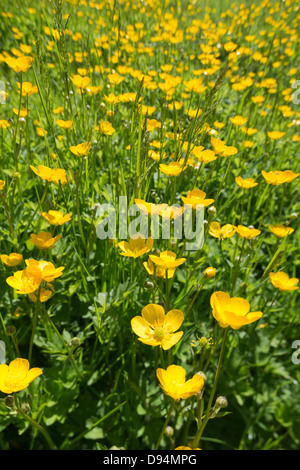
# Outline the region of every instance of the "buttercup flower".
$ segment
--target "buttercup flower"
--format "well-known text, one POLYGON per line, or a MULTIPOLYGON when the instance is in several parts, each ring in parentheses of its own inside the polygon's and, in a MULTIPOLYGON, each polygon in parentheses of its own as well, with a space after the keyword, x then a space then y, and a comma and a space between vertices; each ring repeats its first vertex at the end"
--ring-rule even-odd
POLYGON ((31 234, 30 237, 31 240, 38 249, 44 250, 53 248, 58 240, 60 239, 62 235, 58 235, 54 237, 52 235, 50 232, 40 232, 37 234, 31 234))
POLYGON ((253 228, 249 228, 242 225, 237 225, 239 226, 234 226, 234 228, 239 235, 243 238, 251 239, 259 235, 261 232, 260 230, 253 228))
POLYGON ((153 276, 154 274, 158 277, 162 277, 162 278, 166 279, 166 274, 168 277, 168 279, 173 277, 175 273, 175 269, 166 269, 162 267, 156 266, 155 266, 153 262, 149 257, 146 263, 145 261, 143 264, 148 273, 153 276))
POLYGON ((248 301, 242 298, 238 297, 230 297, 226 292, 219 291, 212 294, 210 299, 210 303, 212 308, 212 313, 214 317, 218 322, 221 327, 225 328, 229 326, 234 329, 238 329, 245 325, 252 323, 257 320, 261 318, 263 314, 262 311, 250 312, 250 305, 248 301))
POLYGON ((209 229, 209 234, 212 236, 221 240, 231 237, 235 234, 235 229, 233 225, 229 224, 225 224, 225 225, 221 227, 219 223, 215 221, 210 224, 209 229))
POLYGON ((270 280, 273 286, 281 291, 290 291, 299 289, 299 287, 295 285, 299 283, 299 279, 297 278, 290 278, 288 274, 282 271, 280 271, 276 273, 270 272, 269 275, 270 280))
POLYGON ((242 188, 243 188, 247 189, 252 188, 258 185, 259 184, 255 182, 253 178, 246 178, 244 179, 240 176, 239 176, 235 178, 236 183, 242 188))
POLYGON ((0 364, 0 391, 6 394, 10 394, 26 389, 30 383, 43 373, 41 369, 37 367, 29 369, 31 368, 27 359, 18 358, 11 361, 9 365, 5 364, 0 364))
POLYGON ((281 224, 277 224, 275 225, 270 224, 269 227, 273 234, 280 238, 284 238, 285 236, 289 235, 294 232, 294 228, 285 226, 281 224))
POLYGON ((203 275, 209 278, 209 279, 213 279, 215 277, 216 273, 216 268, 210 267, 209 267, 204 270, 203 275))
POLYGON ((246 117, 247 118, 240 116, 236 116, 232 118, 231 117, 229 118, 232 123, 236 126, 241 126, 245 124, 247 122, 248 118, 246 117))
POLYGON ((238 151, 235 147, 226 145, 225 142, 212 136, 211 137, 211 143, 213 147, 214 152, 218 155, 224 157, 232 156, 238 153, 238 151))
MULTIPOLYGON (((40 290, 39 299, 40 302, 45 302, 49 299, 53 292, 52 290, 46 289, 43 286, 40 290)), ((36 303, 37 301, 37 293, 38 292, 29 294, 30 299, 34 302, 36 303)))
POLYGON ((174 365, 169 365, 166 370, 159 367, 156 372, 157 377, 164 392, 175 400, 186 399, 190 397, 199 393, 204 385, 204 380, 203 376, 198 373, 194 374, 192 378, 186 381, 186 372, 184 368, 180 366, 174 365))
POLYGON ((66 129, 71 129, 73 126, 73 122, 70 120, 64 120, 60 119, 56 121, 57 125, 63 129, 68 130, 66 129))
POLYGON ((27 56, 21 56, 16 59, 12 57, 5 58, 4 60, 8 66, 12 68, 15 72, 26 72, 32 65, 34 61, 35 60, 31 57, 27 56))
POLYGON ((17 294, 29 294, 35 292, 39 287, 42 281, 42 272, 34 266, 18 271, 16 271, 13 276, 8 277, 6 280, 7 284, 14 288, 17 294))
POLYGON ((42 260, 38 261, 33 259, 28 259, 30 260, 25 260, 25 262, 28 267, 29 268, 39 270, 41 274, 42 280, 47 282, 51 282, 62 275, 62 271, 66 268, 63 267, 55 268, 53 264, 53 263, 42 260))
POLYGON ((45 180, 49 182, 53 182, 58 185, 60 181, 62 185, 63 185, 67 183, 66 175, 66 171, 63 169, 52 169, 46 166, 42 165, 38 165, 38 169, 37 169, 31 165, 30 166, 30 167, 34 173, 38 175, 42 180, 45 180))
POLYGON ((5 186, 5 184, 6 184, 4 180, 0 180, 0 190, 3 190, 5 186))
POLYGON ((193 189, 192 191, 188 191, 187 195, 186 197, 182 196, 181 197, 181 198, 184 203, 184 204, 188 204, 192 205, 193 209, 197 209, 197 205, 206 207, 214 202, 214 199, 205 199, 206 195, 206 193, 198 189, 193 189))
POLYGON ((150 304, 142 309, 142 316, 135 316, 131 321, 131 326, 133 330, 139 337, 138 339, 143 343, 152 346, 161 346, 163 350, 168 350, 180 340, 184 332, 182 331, 175 333, 180 327, 184 319, 183 313, 179 310, 172 310, 165 314, 165 309, 160 305, 150 304))
POLYGON ((88 155, 91 148, 91 142, 87 143, 83 143, 79 144, 76 146, 71 146, 69 149, 73 154, 79 157, 87 156, 88 155))
POLYGON ((7 255, 4 254, 0 257, 4 264, 10 267, 13 267, 18 265, 22 262, 23 258, 24 257, 20 254, 16 253, 9 253, 11 254, 7 255))
POLYGON ((166 175, 169 176, 177 176, 183 171, 187 168, 187 166, 183 167, 182 167, 181 163, 177 162, 171 162, 167 165, 168 164, 160 164, 159 167, 160 171, 166 175))
POLYGON ((54 225, 62 225, 70 220, 72 216, 72 213, 69 213, 64 216, 63 212, 60 211, 50 210, 47 212, 41 212, 42 217, 46 219, 49 224, 54 225))
POLYGON ((159 254, 159 256, 153 255, 149 255, 149 257, 153 263, 162 268, 167 269, 175 269, 186 261, 186 258, 176 258, 176 254, 174 252, 170 251, 164 251, 159 254))
POLYGON ((300 175, 300 172, 299 174, 293 173, 293 172, 289 170, 283 171, 273 171, 267 172, 263 170, 261 171, 262 175, 268 184, 277 185, 292 181, 300 175))
POLYGON ((268 137, 274 140, 278 140, 279 139, 285 135, 285 132, 275 131, 268 131, 267 133, 268 137))
POLYGON ((143 255, 143 254, 147 253, 152 249, 153 245, 153 240, 152 236, 147 239, 142 235, 138 234, 135 236, 130 238, 129 242, 125 241, 120 241, 117 245, 122 251, 120 254, 123 256, 136 258, 143 255))

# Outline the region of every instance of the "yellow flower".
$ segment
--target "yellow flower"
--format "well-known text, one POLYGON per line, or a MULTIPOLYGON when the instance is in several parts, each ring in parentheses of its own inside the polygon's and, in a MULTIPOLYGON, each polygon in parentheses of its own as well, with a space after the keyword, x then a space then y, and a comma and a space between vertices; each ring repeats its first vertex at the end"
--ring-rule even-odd
POLYGON ((153 245, 153 237, 148 237, 147 241, 143 235, 138 234, 130 238, 129 242, 125 241, 120 241, 117 245, 122 251, 120 254, 123 256, 136 258, 143 255, 143 254, 147 253, 152 249, 153 245))
MULTIPOLYGON (((46 289, 43 286, 40 290, 39 299, 40 302, 45 302, 49 299, 52 294, 52 290, 46 289)), ((29 294, 30 299, 34 302, 36 303, 37 301, 37 293, 38 292, 29 294)))
POLYGON ((15 72, 26 72, 32 65, 34 61, 35 60, 31 57, 27 56, 22 56, 16 59, 12 57, 5 58, 4 60, 8 66, 12 68, 15 72))
POLYGON ((91 148, 91 142, 87 143, 83 143, 79 144, 76 146, 71 146, 69 149, 73 154, 79 157, 87 156, 88 155, 91 148))
POLYGON ((42 260, 38 261, 33 259, 28 259, 30 260, 25 260, 25 262, 28 268, 39 270, 41 274, 42 278, 42 280, 47 282, 51 282, 55 279, 61 276, 63 271, 65 268, 63 267, 55 268, 53 264, 53 263, 42 260))
POLYGON ((10 122, 4 119, 1 119, 0 122, 0 129, 8 129, 10 126, 11 125, 10 122))
POLYGON ((80 75, 74 75, 70 77, 71 80, 79 92, 82 93, 84 89, 88 88, 87 87, 91 81, 91 79, 87 76, 83 77, 80 75))
POLYGON ((294 232, 294 229, 291 227, 287 227, 281 224, 276 224, 275 226, 271 224, 270 223, 269 227, 273 233, 275 235, 280 238, 283 238, 288 235, 294 232))
POLYGON ((259 235, 261 232, 260 230, 253 228, 249 228, 242 225, 237 225, 239 226, 234 226, 234 228, 239 235, 243 238, 251 239, 259 235))
POLYGON ((221 240, 231 237, 235 234, 235 229, 233 225, 229 224, 225 224, 225 225, 221 227, 219 223, 215 221, 210 224, 209 229, 209 234, 212 236, 221 240))
POLYGON ((250 178, 246 178, 244 179, 240 176, 239 176, 235 178, 236 183, 242 188, 248 189, 256 186, 258 183, 255 182, 254 179, 250 178))
POLYGON ((171 219, 176 219, 182 215, 184 211, 184 207, 179 207, 175 205, 169 206, 167 205, 169 204, 160 204, 159 207, 159 215, 164 219, 173 220, 171 219))
POLYGON ((184 368, 180 366, 174 365, 169 365, 166 370, 159 367, 156 372, 157 377, 164 392, 175 400, 186 399, 190 397, 199 393, 204 385, 204 380, 203 376, 197 373, 190 379, 186 381, 186 372, 184 368))
POLYGON ((56 122, 60 128, 61 127, 63 129, 71 129, 73 125, 73 122, 70 120, 64 120, 60 119, 56 121, 56 122))
POLYGON ((72 217, 72 213, 69 213, 64 216, 62 211, 49 210, 48 212, 41 212, 42 217, 46 219, 49 224, 54 225, 62 225, 69 221, 72 217))
POLYGON ((9 255, 4 255, 6 254, 1 255, 1 259, 6 266, 13 267, 19 265, 22 261, 23 260, 23 256, 20 254, 16 253, 12 253, 9 255))
POLYGON ((144 262, 143 264, 145 268, 150 275, 154 276, 154 274, 158 277, 160 277, 166 279, 166 274, 168 277, 168 279, 173 277, 175 273, 175 269, 171 269, 165 270, 167 269, 157 266, 156 267, 150 258, 148 258, 147 262, 144 262))
POLYGON ((52 169, 46 166, 42 165, 38 165, 38 169, 37 169, 31 165, 30 166, 30 167, 34 173, 38 175, 42 180, 45 180, 49 182, 53 182, 58 185, 60 181, 62 185, 63 185, 67 183, 66 175, 66 171, 63 169, 52 169))
POLYGON ((6 281, 8 285, 15 289, 17 294, 29 294, 35 292, 39 287, 42 281, 42 275, 41 271, 35 267, 29 267, 23 270, 17 271, 14 274, 14 275, 7 278, 6 281))
POLYGON ((188 204, 192 205, 193 209, 196 209, 198 205, 206 207, 214 202, 214 199, 205 199, 206 195, 206 193, 198 189, 193 189, 192 191, 188 191, 187 196, 185 197, 181 196, 181 198, 184 203, 184 204, 188 204))
POLYGON ((175 333, 180 327, 184 319, 183 313, 179 310, 175 309, 170 311, 166 314, 164 309, 161 305, 153 304, 149 304, 142 309, 142 316, 135 316, 131 321, 131 326, 135 334, 139 336, 139 341, 150 346, 161 346, 163 350, 168 350, 180 340, 184 332, 182 331, 175 333))
POLYGON ((195 156, 199 162, 208 163, 209 163, 217 159, 218 158, 214 151, 212 150, 206 149, 208 150, 198 150, 199 148, 203 148, 199 146, 200 147, 194 147, 191 152, 191 154, 195 156))
POLYGON ((140 199, 135 199, 135 203, 142 212, 153 215, 158 214, 160 209, 160 204, 149 203, 144 200, 140 199))
POLYGON ((5 185, 6 184, 4 180, 0 180, 0 191, 4 189, 5 185))
POLYGON ((238 153, 238 151, 235 147, 231 146, 226 146, 224 141, 223 141, 212 136, 211 137, 211 143, 213 147, 214 152, 218 155, 224 157, 226 157, 234 155, 238 153))
POLYGON ((174 449, 175 450, 194 450, 192 451, 197 450, 203 450, 200 448, 193 448, 186 446, 179 446, 174 449))
POLYGON ((279 139, 285 135, 285 132, 275 131, 270 131, 268 132, 267 133, 268 137, 274 140, 278 140, 279 139))
POLYGON ((250 312, 250 305, 248 301, 242 298, 238 297, 231 297, 224 292, 220 291, 215 292, 211 295, 210 302, 212 309, 212 313, 214 317, 218 322, 221 327, 225 328, 229 326, 234 329, 238 329, 245 325, 252 323, 257 320, 261 318, 263 314, 262 311, 250 312))
POLYGON ((97 130, 102 134, 107 135, 112 135, 115 131, 115 130, 109 121, 105 121, 102 119, 100 119, 99 126, 94 129, 97 130))
POLYGON ((231 117, 229 118, 232 123, 237 126, 241 126, 245 124, 246 123, 248 119, 247 117, 245 118, 241 116, 236 116, 232 118, 231 117))
POLYGON ((281 291, 288 291, 297 290, 299 287, 295 285, 298 284, 299 280, 298 278, 290 278, 288 274, 284 272, 280 271, 276 273, 270 272, 269 275, 270 280, 273 286, 281 291))
POLYGON ((9 365, 5 364, 0 364, 0 391, 6 394, 11 394, 23 390, 27 388, 31 382, 43 373, 41 369, 36 367, 30 369, 29 363, 27 359, 18 358, 11 361, 9 365))
POLYGON ((215 277, 216 273, 216 269, 217 268, 209 267, 205 269, 203 273, 204 276, 210 278, 208 279, 213 279, 215 277))
MULTIPOLYGON (((27 96, 29 97, 34 94, 38 93, 38 87, 31 84, 33 83, 30 82, 23 82, 22 85, 22 96, 27 96)), ((21 84, 18 82, 17 84, 19 88, 20 90, 21 88, 21 84)))
POLYGON ((262 175, 265 179, 268 184, 277 185, 292 181, 300 175, 300 172, 299 174, 293 173, 293 172, 289 170, 283 171, 271 171, 267 172, 263 170, 261 171, 262 175))
POLYGON ((43 231, 36 234, 31 234, 30 236, 31 240, 38 249, 44 250, 53 248, 58 240, 60 239, 62 235, 58 235, 54 237, 52 235, 50 232, 43 232, 43 231))
POLYGON ((160 171, 167 175, 168 176, 176 176, 178 175, 187 168, 187 166, 183 167, 182 167, 181 163, 177 162, 171 162, 167 165, 168 164, 160 164, 159 167, 160 171))
POLYGON ((175 269, 186 261, 186 258, 176 258, 176 254, 174 252, 170 251, 164 251, 159 254, 159 256, 153 255, 149 255, 149 257, 154 264, 162 268, 167 269, 175 269))

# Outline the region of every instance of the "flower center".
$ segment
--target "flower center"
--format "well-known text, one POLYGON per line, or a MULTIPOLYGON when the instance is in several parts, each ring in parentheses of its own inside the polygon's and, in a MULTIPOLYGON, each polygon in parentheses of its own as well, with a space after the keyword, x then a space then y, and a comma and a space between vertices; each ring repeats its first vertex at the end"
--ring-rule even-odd
POLYGON ((161 340, 163 339, 165 332, 164 333, 164 329, 163 327, 159 327, 154 330, 154 334, 153 335, 155 339, 160 341, 161 340))

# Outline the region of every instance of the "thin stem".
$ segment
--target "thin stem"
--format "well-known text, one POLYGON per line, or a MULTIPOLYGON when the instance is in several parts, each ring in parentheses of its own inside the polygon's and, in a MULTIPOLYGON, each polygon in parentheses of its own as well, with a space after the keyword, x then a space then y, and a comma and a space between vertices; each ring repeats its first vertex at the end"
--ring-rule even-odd
POLYGON ((170 407, 168 415, 166 419, 160 435, 157 442, 154 450, 157 450, 165 432, 167 426, 169 422, 173 409, 175 404, 175 400, 174 399, 170 407))

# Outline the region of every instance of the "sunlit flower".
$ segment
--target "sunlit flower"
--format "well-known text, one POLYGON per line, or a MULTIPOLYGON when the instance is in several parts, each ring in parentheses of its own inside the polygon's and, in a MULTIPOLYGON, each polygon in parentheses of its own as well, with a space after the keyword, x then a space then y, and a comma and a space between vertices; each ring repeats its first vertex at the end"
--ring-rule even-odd
POLYGON ((166 175, 169 176, 177 176, 188 167, 186 166, 182 167, 181 163, 177 162, 171 162, 167 165, 168 164, 160 164, 159 167, 160 171, 166 175))
MULTIPOLYGON (((39 301, 43 303, 47 301, 53 293, 52 290, 46 289, 43 286, 39 291, 39 301)), ((33 293, 29 294, 29 298, 34 302, 36 303, 37 301, 37 294, 38 292, 33 293)))
POLYGON ((285 135, 285 132, 275 131, 268 131, 267 134, 269 138, 274 140, 278 140, 285 135))
POLYGON ((67 130, 72 128, 73 127, 73 123, 72 120, 64 120, 60 119, 56 121, 57 125, 61 128, 67 130))
POLYGON ((299 283, 299 279, 297 278, 290 278, 288 274, 282 271, 280 271, 276 273, 270 272, 269 275, 270 280, 273 286, 281 291, 290 291, 299 289, 299 287, 295 285, 299 283))
POLYGON ((253 178, 246 178, 244 179, 240 176, 239 176, 235 178, 236 183, 242 188, 243 188, 247 189, 252 188, 258 185, 259 184, 255 182, 253 178))
POLYGON ((289 235, 294 232, 294 228, 285 226, 281 224, 277 224, 275 225, 270 224, 269 227, 273 234, 280 238, 284 238, 285 236, 289 235))
POLYGON ((62 225, 69 221, 72 217, 72 213, 67 213, 69 214, 64 215, 62 211, 49 210, 48 212, 42 212, 40 213, 42 217, 46 219, 49 224, 54 225, 62 225))
POLYGON ((35 269, 39 270, 41 272, 42 280, 48 282, 48 283, 61 276, 63 271, 65 268, 63 267, 55 268, 53 264, 53 263, 42 260, 38 261, 34 259, 27 259, 29 260, 25 260, 25 262, 28 268, 35 269))
POLYGON ((214 317, 218 322, 221 327, 225 328, 229 326, 234 329, 238 329, 245 325, 252 323, 256 321, 262 317, 263 313, 260 311, 250 312, 250 306, 249 302, 245 299, 238 297, 230 297, 227 293, 220 291, 215 292, 211 295, 210 302, 212 309, 212 313, 214 317))
POLYGON ((248 118, 246 117, 247 118, 240 116, 236 116, 232 118, 231 117, 229 118, 232 123, 236 126, 242 126, 247 122, 248 118))
POLYGON ((166 370, 159 367, 156 372, 157 377, 160 383, 161 388, 166 394, 170 396, 175 400, 186 399, 190 397, 199 393, 204 385, 204 379, 202 375, 198 373, 194 374, 192 378, 186 381, 186 371, 183 367, 175 365, 169 365, 166 370))
POLYGON ((83 77, 80 75, 74 75, 70 77, 70 78, 73 83, 78 91, 81 93, 87 88, 91 81, 91 79, 87 76, 83 77))
POLYGON ((18 265, 22 262, 23 258, 24 257, 20 254, 16 253, 11 253, 8 255, 4 254, 0 257, 4 264, 10 267, 13 267, 18 265))
POLYGON ((214 199, 205 199, 206 195, 206 193, 198 189, 193 189, 192 191, 188 191, 187 195, 186 197, 182 196, 181 197, 182 201, 186 204, 192 205, 193 209, 197 209, 197 205, 207 207, 205 206, 211 205, 214 201, 214 199))
POLYGON ((83 143, 79 144, 76 146, 71 146, 69 149, 73 154, 79 157, 87 156, 88 155, 91 148, 91 142, 87 143, 83 143))
POLYGON ((46 166, 42 165, 38 165, 38 169, 37 169, 31 165, 30 166, 30 167, 34 173, 38 175, 42 180, 50 182, 54 182, 55 184, 59 184, 59 181, 64 186, 67 182, 66 175, 66 171, 63 169, 56 168, 52 169, 46 166))
POLYGON ((209 267, 205 269, 203 273, 204 276, 210 279, 213 279, 215 277, 216 273, 216 269, 217 268, 209 267))
POLYGON ((154 276, 160 277, 166 279, 167 275, 168 279, 173 277, 175 273, 175 269, 165 269, 165 268, 154 265, 153 261, 149 258, 148 258, 147 262, 144 262, 143 264, 148 273, 152 276, 156 275, 154 276))
POLYGON ((147 240, 143 235, 138 234, 130 238, 129 242, 125 241, 120 241, 122 242, 117 243, 117 247, 121 249, 121 255, 127 257, 131 257, 135 258, 139 257, 148 252, 152 249, 153 245, 153 238, 149 236, 147 240))
POLYGON ((212 136, 211 137, 211 143, 213 147, 214 152, 218 155, 224 157, 232 156, 238 153, 238 151, 235 147, 226 145, 225 142, 212 136))
POLYGON ((131 326, 135 334, 139 336, 139 341, 150 346, 161 346, 163 350, 168 350, 180 340, 183 334, 183 331, 175 333, 180 327, 184 319, 183 313, 179 310, 175 309, 170 311, 166 314, 164 309, 161 305, 153 304, 149 304, 142 309, 141 316, 135 316, 131 321, 131 326))
POLYGON ((283 171, 271 171, 267 172, 263 170, 261 171, 262 175, 265 179, 268 184, 277 185, 292 181, 300 175, 300 172, 299 174, 293 173, 293 172, 289 170, 283 171))
POLYGON ((11 276, 6 279, 7 284, 14 288, 17 294, 29 294, 35 292, 39 287, 42 281, 42 275, 41 271, 35 267, 29 267, 23 270, 17 271, 11 276))
POLYGON ((2 393, 9 394, 23 390, 27 388, 31 382, 43 373, 41 369, 36 367, 30 369, 29 361, 26 359, 18 358, 11 361, 9 365, 5 364, 0 364, 0 389, 2 393))
POLYGON ((6 184, 4 180, 0 180, 0 190, 3 190, 5 186, 5 184, 6 184))
POLYGON ((239 226, 234 226, 235 231, 243 238, 251 239, 259 235, 261 232, 260 230, 253 228, 249 228, 245 226, 241 225, 237 225, 239 226))
POLYGON ((209 229, 209 234, 212 236, 221 240, 231 237, 235 234, 235 229, 233 225, 229 224, 225 224, 225 225, 221 227, 219 223, 220 222, 214 221, 210 224, 209 229))
POLYGON ((31 57, 27 56, 22 56, 17 58, 9 57, 5 58, 4 60, 8 66, 12 68, 15 72, 26 72, 32 65, 34 61, 35 60, 31 57))
MULTIPOLYGON (((22 85, 22 96, 27 96, 29 97, 34 94, 38 93, 38 87, 31 84, 33 83, 30 82, 23 82, 22 85)), ((17 84, 19 88, 20 90, 21 88, 21 84, 18 82, 17 84)))
POLYGON ((31 234, 30 237, 31 240, 38 249, 44 250, 54 248, 56 242, 60 239, 62 235, 58 235, 54 237, 52 235, 50 232, 43 232, 43 231, 36 234, 31 234))
POLYGON ((171 251, 163 251, 161 252, 160 252, 159 256, 153 255, 149 255, 150 258, 153 263, 158 266, 165 269, 174 269, 183 264, 186 260, 186 258, 177 258, 176 253, 175 253, 171 251))

